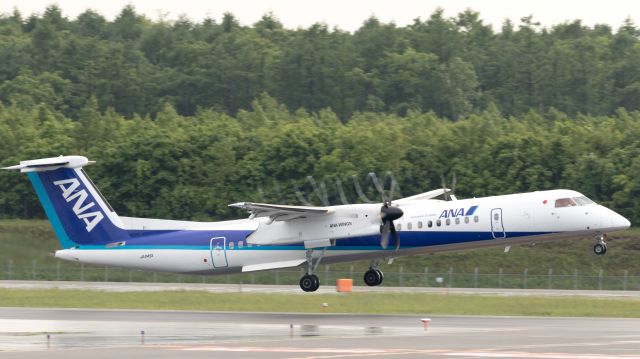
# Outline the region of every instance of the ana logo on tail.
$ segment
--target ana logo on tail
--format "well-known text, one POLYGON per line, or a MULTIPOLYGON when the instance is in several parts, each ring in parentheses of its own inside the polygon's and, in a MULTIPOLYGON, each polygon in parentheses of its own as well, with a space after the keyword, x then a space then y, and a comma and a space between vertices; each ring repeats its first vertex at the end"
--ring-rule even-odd
POLYGON ((59 186, 62 191, 63 198, 68 202, 75 200, 73 206, 73 210, 77 217, 79 219, 83 220, 86 225, 86 229, 89 233, 104 217, 103 213, 99 211, 91 212, 86 211, 95 206, 94 201, 85 205, 85 200, 89 197, 85 189, 78 191, 76 191, 80 185, 79 180, 75 178, 70 178, 72 179, 61 180, 53 182, 55 185, 59 186))

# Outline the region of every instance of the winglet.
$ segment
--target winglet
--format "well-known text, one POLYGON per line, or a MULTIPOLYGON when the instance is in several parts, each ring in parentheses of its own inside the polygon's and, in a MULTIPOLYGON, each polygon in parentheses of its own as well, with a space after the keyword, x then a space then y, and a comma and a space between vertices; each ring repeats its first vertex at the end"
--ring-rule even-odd
POLYGON ((54 170, 60 168, 77 168, 96 163, 83 156, 60 156, 50 158, 22 161, 17 165, 1 168, 7 170, 19 170, 22 172, 41 172, 54 170))

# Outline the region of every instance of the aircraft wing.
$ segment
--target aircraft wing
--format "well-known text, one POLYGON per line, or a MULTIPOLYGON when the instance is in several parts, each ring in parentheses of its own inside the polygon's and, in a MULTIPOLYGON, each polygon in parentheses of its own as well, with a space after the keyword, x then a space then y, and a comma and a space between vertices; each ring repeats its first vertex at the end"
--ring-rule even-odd
POLYGON ((423 200, 431 199, 446 193, 451 192, 451 190, 447 188, 440 188, 435 190, 434 190, 415 195, 395 200, 393 202, 397 204, 398 203, 406 202, 410 201, 423 200))
POLYGON ((239 203, 230 204, 229 207, 241 208, 248 211, 252 217, 268 217, 276 221, 286 221, 301 218, 306 218, 325 215, 330 213, 333 211, 328 207, 319 207, 297 206, 266 204, 262 203, 241 202, 239 203))

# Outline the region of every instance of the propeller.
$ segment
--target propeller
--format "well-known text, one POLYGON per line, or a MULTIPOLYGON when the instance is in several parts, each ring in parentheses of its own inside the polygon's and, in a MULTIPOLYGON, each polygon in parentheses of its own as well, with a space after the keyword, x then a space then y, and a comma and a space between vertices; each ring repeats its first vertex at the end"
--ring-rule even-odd
POLYGON ((383 249, 387 249, 389 242, 389 237, 392 236, 397 250, 400 248, 400 239, 398 234, 395 228, 393 221, 403 216, 403 212, 400 208, 391 206, 391 202, 386 200, 381 208, 381 218, 383 223, 381 227, 381 239, 380 244, 383 249))
POLYGON ((381 227, 381 240, 380 244, 383 249, 387 249, 389 244, 389 237, 391 236, 395 244, 395 250, 400 249, 400 239, 395 227, 393 221, 403 216, 403 212, 400 208, 392 206, 393 192, 395 188, 394 186, 393 179, 391 184, 388 197, 385 198, 385 191, 374 176, 374 184, 376 184, 381 194, 383 202, 381 209, 381 219, 383 223, 381 227))
MULTIPOLYGON (((455 191, 457 182, 457 178, 454 172, 452 175, 452 185, 449 191, 444 193, 444 199, 448 201, 453 201, 457 200, 456 196, 455 195, 455 191)), ((443 189, 447 189, 447 188, 444 175, 441 175, 442 187, 443 189)))

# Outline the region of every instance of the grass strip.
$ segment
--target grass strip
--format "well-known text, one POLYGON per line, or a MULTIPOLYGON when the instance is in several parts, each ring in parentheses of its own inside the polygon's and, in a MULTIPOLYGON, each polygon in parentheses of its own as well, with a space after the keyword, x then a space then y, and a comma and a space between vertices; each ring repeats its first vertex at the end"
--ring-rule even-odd
POLYGON ((489 315, 506 316, 551 316, 574 317, 619 317, 640 318, 640 300, 627 298, 537 297, 404 293, 350 293, 294 295, 289 294, 241 293, 213 293, 201 291, 116 292, 109 292, 90 290, 32 289, 0 289, 0 306, 9 307, 97 308, 114 309, 181 310, 218 311, 283 312, 322 313, 322 303, 328 303, 327 313, 393 314, 489 315))

